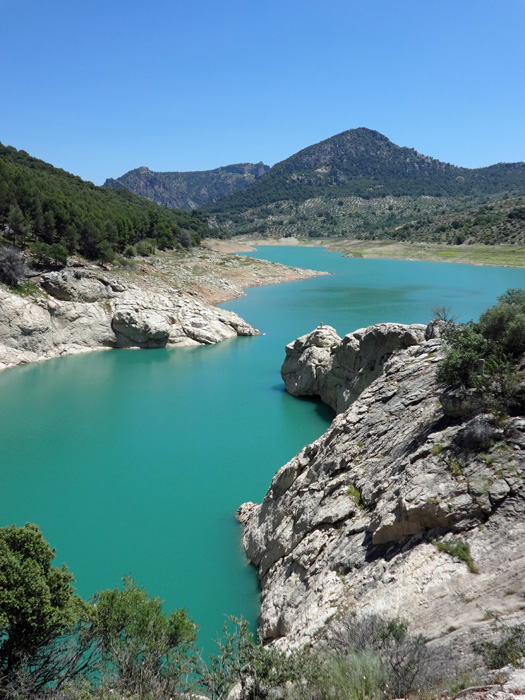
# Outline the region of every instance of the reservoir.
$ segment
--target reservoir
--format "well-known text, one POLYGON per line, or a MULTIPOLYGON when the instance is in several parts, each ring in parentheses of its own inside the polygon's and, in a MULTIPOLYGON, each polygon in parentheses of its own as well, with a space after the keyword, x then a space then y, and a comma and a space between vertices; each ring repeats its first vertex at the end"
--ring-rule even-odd
POLYGON ((234 339, 215 346, 172 350, 114 351, 62 358, 0 373, 0 526, 36 522, 57 552, 55 565, 65 562, 75 576, 77 591, 86 599, 97 590, 114 587, 126 573, 164 601, 166 609, 184 607, 200 628, 199 645, 206 652, 213 651, 226 615, 244 615, 254 626, 259 605, 256 572, 247 564, 240 546, 240 528, 233 515, 242 501, 261 501, 276 470, 325 430, 334 414, 316 401, 295 399, 284 393, 280 375, 285 345, 321 323, 335 326, 340 335, 380 321, 428 323, 433 306, 446 306, 462 321, 474 319, 509 287, 525 287, 525 270, 448 264, 346 258, 317 248, 262 247, 252 255, 287 264, 332 272, 329 276, 247 290, 246 297, 224 304, 262 331, 259 337, 234 339))

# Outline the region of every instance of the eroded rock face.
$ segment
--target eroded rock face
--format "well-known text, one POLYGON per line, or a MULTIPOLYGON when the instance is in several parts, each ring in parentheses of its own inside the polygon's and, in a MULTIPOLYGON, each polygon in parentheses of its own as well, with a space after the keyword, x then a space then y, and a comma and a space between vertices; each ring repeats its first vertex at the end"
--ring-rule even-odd
POLYGON ((95 302, 102 299, 114 297, 115 293, 108 281, 101 277, 97 277, 91 272, 82 268, 72 269, 65 268, 59 271, 54 271, 46 273, 41 276, 41 284, 45 291, 57 299, 67 301, 95 302))
POLYGON ((83 269, 66 270, 42 274, 42 285, 52 297, 24 298, 0 289, 0 369, 68 354, 107 348, 151 348, 211 344, 238 335, 254 335, 258 332, 234 313, 208 306, 176 290, 170 295, 151 292, 132 285, 125 286, 83 269))
MULTIPOLYGON (((395 333, 407 343, 383 360, 382 343, 392 330, 381 327, 349 334, 339 345, 329 329, 320 335, 334 341, 319 360, 317 334, 299 339, 294 361, 313 351, 316 360, 306 370, 309 383, 320 379, 327 387, 328 354, 337 368, 348 367, 349 375, 344 387, 355 387, 354 379, 362 368, 373 373, 381 363, 382 371, 352 403, 335 418, 328 431, 278 471, 262 504, 246 510, 243 544, 250 561, 257 565, 262 587, 260 631, 264 638, 287 646, 312 642, 316 633, 335 612, 345 607, 389 617, 400 616, 411 621, 411 629, 435 640, 464 645, 471 641, 469 629, 481 630, 485 610, 523 616, 521 595, 525 594, 525 556, 521 543, 525 534, 524 419, 511 418, 503 428, 495 426, 491 415, 463 422, 445 417, 433 377, 442 352, 440 339, 424 340, 424 327, 395 333), (464 562, 438 550, 433 541, 456 542, 459 538, 469 544, 479 575, 472 573, 464 562), (472 449, 480 435, 483 443, 488 432, 494 444, 486 455, 472 449), (368 361, 357 358, 358 347, 364 347, 368 361)), ((339 408, 351 393, 328 392, 339 408)), ((300 370, 296 370, 295 385, 301 385, 300 370)), ((287 358, 294 352, 292 343, 287 349, 287 358)))
POLYGON ((346 409, 372 381, 381 374, 384 363, 395 351, 422 343, 426 327, 420 324, 405 325, 393 323, 384 323, 355 331, 341 339, 331 326, 320 326, 309 334, 300 338, 286 346, 286 357, 282 367, 281 374, 287 391, 296 396, 317 395, 338 413, 346 409))

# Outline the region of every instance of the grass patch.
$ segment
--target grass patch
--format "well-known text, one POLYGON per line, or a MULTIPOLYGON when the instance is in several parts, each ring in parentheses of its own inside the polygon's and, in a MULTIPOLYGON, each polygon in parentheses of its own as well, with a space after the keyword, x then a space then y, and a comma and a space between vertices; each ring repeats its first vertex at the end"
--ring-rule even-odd
POLYGON ((352 499, 359 508, 363 509, 364 507, 361 501, 361 494, 359 490, 352 484, 347 488, 347 493, 352 499))
POLYGON ((451 455, 447 463, 448 467, 453 475, 457 477, 462 475, 463 473, 459 462, 455 456, 451 455))
POLYGON ((38 286, 35 282, 28 280, 24 280, 17 285, 11 288, 12 292, 20 296, 25 296, 36 295, 40 293, 40 290, 38 286))
POLYGON ((437 549, 446 553, 453 557, 465 562, 472 573, 478 574, 479 571, 475 564, 471 554, 469 545, 462 540, 457 540, 455 543, 433 542, 437 549))

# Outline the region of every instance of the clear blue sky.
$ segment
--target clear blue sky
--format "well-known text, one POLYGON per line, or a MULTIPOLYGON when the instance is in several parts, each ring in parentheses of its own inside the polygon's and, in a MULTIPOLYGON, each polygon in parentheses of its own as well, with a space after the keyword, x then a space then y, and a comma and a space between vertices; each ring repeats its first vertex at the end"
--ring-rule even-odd
POLYGON ((208 169, 236 162, 261 161, 272 165, 303 148, 345 130, 361 126, 376 129, 398 144, 458 165, 477 167, 503 161, 525 161, 525 0, 0 0, 1 58, 0 140, 98 184, 143 164, 156 171, 208 169))

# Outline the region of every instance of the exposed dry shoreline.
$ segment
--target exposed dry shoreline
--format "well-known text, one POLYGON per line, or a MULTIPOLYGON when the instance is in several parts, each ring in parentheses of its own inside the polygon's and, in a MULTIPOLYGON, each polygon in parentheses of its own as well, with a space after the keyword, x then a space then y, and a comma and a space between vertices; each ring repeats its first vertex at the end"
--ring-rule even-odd
POLYGON ((327 273, 299 269, 265 261, 214 251, 204 246, 187 252, 170 251, 137 260, 125 267, 100 266, 72 258, 65 269, 35 275, 23 296, 0 284, 0 370, 27 363, 96 350, 120 348, 167 348, 215 343, 237 335, 253 335, 259 332, 232 312, 215 307, 217 303, 242 296, 246 287, 284 282, 327 273))
POLYGON ((157 272, 157 277, 164 278, 165 282, 209 304, 217 304, 243 296, 245 288, 288 282, 328 274, 326 271, 308 270, 297 267, 293 267, 254 258, 233 255, 234 252, 247 252, 253 250, 252 246, 244 244, 239 245, 236 241, 221 241, 214 239, 206 239, 201 246, 182 256, 172 252, 161 253, 152 260, 157 272))
POLYGON ((360 257, 374 259, 394 259, 418 261, 462 263, 461 264, 519 267, 525 266, 525 248, 516 246, 489 246, 477 244, 456 246, 427 243, 407 243, 377 240, 332 239, 288 238, 258 238, 241 236, 227 241, 214 240, 211 244, 214 250, 233 253, 250 251, 257 247, 271 245, 321 247, 329 251, 342 253, 351 257, 360 257))

